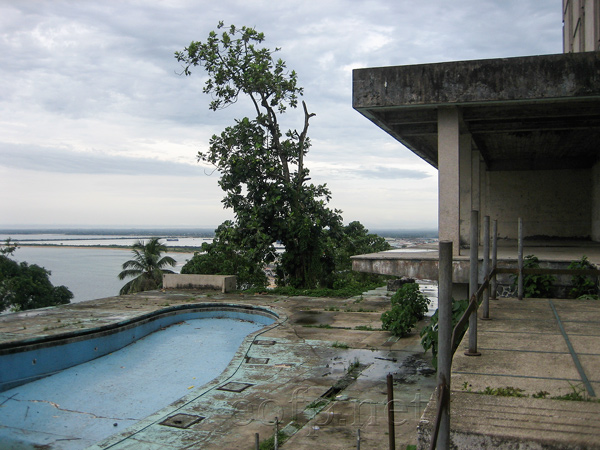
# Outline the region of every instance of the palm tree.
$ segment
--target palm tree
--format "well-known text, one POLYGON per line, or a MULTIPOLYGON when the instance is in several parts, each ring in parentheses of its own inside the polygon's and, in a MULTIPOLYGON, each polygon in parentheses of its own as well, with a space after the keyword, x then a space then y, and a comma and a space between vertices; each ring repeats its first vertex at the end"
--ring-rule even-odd
POLYGON ((176 262, 172 257, 168 256, 161 257, 163 252, 167 253, 167 245, 161 244, 158 237, 153 237, 146 243, 139 239, 132 247, 132 251, 135 255, 133 259, 125 262, 122 266, 124 270, 117 276, 121 280, 130 277, 136 277, 121 288, 120 295, 124 295, 142 291, 158 289, 162 287, 162 277, 163 273, 175 273, 171 270, 163 268, 167 266, 175 266, 176 262))

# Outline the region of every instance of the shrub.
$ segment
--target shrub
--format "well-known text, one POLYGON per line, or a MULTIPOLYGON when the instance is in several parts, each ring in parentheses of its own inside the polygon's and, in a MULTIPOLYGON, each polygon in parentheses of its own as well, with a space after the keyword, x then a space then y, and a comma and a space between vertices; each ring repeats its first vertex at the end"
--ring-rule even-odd
POLYGON ((391 298, 391 310, 383 313, 381 317, 383 329, 389 331, 396 336, 403 337, 409 334, 418 321, 423 319, 428 309, 428 305, 432 302, 427 297, 420 292, 419 287, 417 283, 409 283, 402 286, 391 298))
MULTIPOLYGON (((437 369, 437 355, 439 346, 438 341, 438 311, 437 309, 431 318, 429 325, 422 329, 420 334, 421 338, 421 344, 425 351, 431 349, 433 357, 433 366, 437 369)), ((460 301, 453 300, 452 305, 452 327, 455 327, 458 322, 467 308, 469 303, 468 300, 458 300, 460 301)))
MULTIPOLYGON (((568 293, 570 298, 593 298, 597 293, 597 289, 595 279, 594 277, 583 275, 572 275, 571 288, 568 293)), ((573 261, 569 264, 568 269, 595 269, 595 266, 589 261, 585 255, 579 260, 573 261)))
MULTIPOLYGON (((523 280, 523 295, 527 298, 546 298, 552 296, 552 285, 555 280, 556 282, 556 277, 549 275, 524 275, 523 280)), ((524 269, 536 269, 540 268, 539 259, 533 255, 527 255, 524 260, 524 269)), ((513 275, 513 286, 516 287, 518 282, 518 275, 513 275)))

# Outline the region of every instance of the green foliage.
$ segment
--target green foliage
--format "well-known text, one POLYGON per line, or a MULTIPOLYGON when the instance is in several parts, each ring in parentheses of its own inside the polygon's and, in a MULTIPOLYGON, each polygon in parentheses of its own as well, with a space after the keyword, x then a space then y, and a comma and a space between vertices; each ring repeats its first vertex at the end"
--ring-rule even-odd
POLYGON ((560 396, 555 396, 550 398, 557 400, 576 401, 593 401, 598 402, 600 400, 596 399, 592 399, 588 396, 585 388, 583 385, 577 386, 570 384, 571 392, 560 396))
POLYGON ((137 241, 132 247, 134 258, 125 262, 122 266, 123 270, 117 277, 121 280, 130 277, 136 277, 121 288, 120 295, 124 295, 149 290, 160 289, 162 286, 162 279, 163 273, 175 273, 171 270, 165 269, 168 266, 175 266, 176 262, 172 257, 166 256, 162 257, 162 252, 167 252, 168 248, 165 244, 160 243, 160 238, 154 237, 147 242, 137 241))
MULTIPOLYGON (((541 390, 531 395, 532 398, 571 401, 600 402, 600 400, 589 397, 584 386, 583 385, 577 386, 569 383, 571 388, 571 392, 558 396, 549 397, 550 393, 544 390, 541 390)), ((475 392, 479 394, 508 397, 528 397, 524 390, 522 389, 509 386, 505 387, 493 388, 488 386, 483 391, 475 392)), ((463 390, 466 390, 468 382, 465 382, 463 386, 463 390)), ((467 392, 471 392, 470 388, 467 392)))
MULTIPOLYGON (((431 349, 432 351, 433 358, 432 362, 437 371, 437 355, 439 346, 438 335, 438 322, 439 314, 438 316, 439 308, 432 316, 429 324, 421 330, 420 337, 421 335, 421 344, 425 351, 431 349)), ((453 300, 452 305, 452 327, 454 328, 467 308, 469 303, 468 300, 458 300, 460 301, 453 300)))
POLYGON ((507 397, 527 397, 524 390, 519 388, 515 388, 510 386, 498 388, 492 388, 488 386, 480 394, 507 397))
POLYGON ((193 67, 202 66, 208 75, 203 92, 213 95, 210 109, 216 111, 237 102, 241 93, 249 99, 256 117, 235 120, 235 124, 211 138, 208 151, 198 153, 198 160, 215 166, 221 176, 219 184, 225 193, 223 204, 235 212, 235 238, 229 243, 237 246, 236 251, 257 253, 245 258, 253 263, 266 262, 259 257, 270 258, 274 253, 273 242, 281 242, 286 249, 278 264, 278 283, 298 287, 318 287, 334 267, 331 249, 327 244, 327 234, 341 227, 339 212, 328 209, 326 205, 330 199, 330 192, 326 186, 309 184, 309 171, 304 165, 304 159, 310 147, 310 141, 307 135, 309 122, 312 117, 303 101, 304 118, 301 132, 294 129, 283 131, 279 121, 281 116, 289 107, 296 108, 303 89, 297 86, 297 73, 287 70, 285 62, 273 57, 276 52, 260 45, 265 39, 263 34, 251 28, 231 26, 227 29, 221 21, 218 26, 219 33, 212 30, 205 42, 193 41, 184 51, 175 53, 177 60, 183 63, 185 75, 190 75, 193 67))
POLYGON ((351 256, 386 251, 391 249, 389 243, 383 238, 375 234, 371 234, 359 221, 353 221, 335 233, 330 233, 329 245, 331 246, 334 260, 334 270, 329 273, 326 279, 322 280, 321 284, 331 287, 336 290, 341 290, 345 289, 356 293, 349 296, 357 295, 366 291, 365 286, 377 287, 383 285, 388 277, 380 275, 352 271, 351 256))
POLYGON ((0 251, 0 312, 7 310, 18 311, 53 306, 70 303, 73 295, 69 289, 64 286, 53 286, 49 279, 51 272, 40 266, 23 262, 19 263, 9 258, 18 247, 7 240, 5 245, 0 251))
POLYGON ((195 256, 185 273, 211 270, 203 273, 228 273, 237 275, 240 287, 262 287, 266 282, 258 274, 268 263, 276 262, 277 285, 301 289, 314 288, 339 288, 375 280, 373 276, 351 273, 350 255, 390 249, 383 239, 369 233, 356 221, 343 228, 340 213, 327 207, 331 194, 327 186, 310 184, 309 171, 305 166, 304 159, 311 145, 308 136, 309 121, 313 116, 302 101, 304 117, 300 129, 283 129, 279 122, 288 108, 296 108, 304 89, 297 85, 297 73, 288 70, 284 61, 273 56, 277 51, 262 46, 265 35, 249 27, 224 26, 222 21, 204 42, 195 41, 174 56, 183 64, 183 73, 190 75, 193 67, 202 67, 208 75, 203 91, 213 97, 209 109, 217 111, 237 102, 241 95, 250 100, 254 117, 237 119, 233 125, 211 138, 209 149, 198 153, 198 160, 213 165, 221 176, 219 184, 225 193, 223 204, 234 211, 235 220, 222 225, 217 231, 214 246, 204 248, 205 254, 195 256), (277 259, 273 245, 277 241, 286 249, 277 259))
MULTIPOLYGON (((571 288, 568 293, 570 298, 585 298, 587 299, 597 297, 596 277, 594 277, 583 275, 573 275, 571 282, 571 288)), ((584 254, 580 260, 573 261, 569 264, 568 269, 594 269, 596 268, 587 258, 584 254)))
POLYGON ((549 392, 542 390, 541 390, 536 393, 532 394, 532 397, 535 398, 539 399, 543 399, 547 398, 550 394, 549 392))
MULTIPOLYGON (((259 450, 274 450, 275 448, 275 438, 274 434, 259 444, 259 450)), ((278 446, 282 445, 288 438, 288 437, 284 432, 280 430, 277 435, 278 439, 278 446)))
POLYGON ((325 297, 340 298, 348 298, 360 295, 364 292, 382 286, 381 281, 360 283, 359 281, 354 280, 349 285, 338 287, 340 288, 326 288, 306 289, 296 288, 292 286, 282 286, 270 289, 264 287, 250 288, 243 291, 247 294, 263 294, 289 296, 325 297))
POLYGON ((407 309, 415 316, 417 320, 422 320, 425 316, 428 310, 428 305, 431 304, 431 300, 421 293, 417 283, 406 283, 390 298, 393 307, 395 305, 400 305, 407 309))
POLYGON ((349 345, 345 343, 340 343, 342 342, 335 341, 332 345, 333 348, 348 349, 349 347, 349 345))
POLYGON ((392 307, 390 311, 384 312, 381 317, 383 329, 388 331, 397 336, 403 337, 409 334, 418 321, 423 319, 428 309, 428 305, 432 302, 427 297, 420 292, 419 287, 417 283, 409 283, 402 286, 391 298, 392 307))
POLYGON ((237 289, 254 288, 258 290, 265 289, 268 281, 263 269, 265 264, 275 259, 274 251, 266 250, 269 246, 257 244, 253 246, 251 240, 256 241, 264 237, 257 234, 253 236, 242 232, 230 221, 226 221, 217 228, 213 243, 202 243, 202 252, 196 252, 192 258, 182 267, 181 274, 200 274, 237 275, 237 289), (246 251, 241 250, 244 247, 246 251))
POLYGON ((17 244, 17 243, 12 242, 11 238, 7 238, 5 241, 4 245, 0 248, 0 255, 3 255, 12 256, 17 249, 19 248, 17 244))
MULTIPOLYGON (((523 275, 523 295, 527 298, 546 298, 552 296, 552 286, 557 277, 550 275, 523 275)), ((527 255, 524 259, 524 269, 535 269, 540 268, 539 259, 533 255, 527 255)), ((513 275, 513 286, 517 287, 518 279, 518 275, 513 275)))
POLYGON ((370 234, 366 228, 358 221, 353 221, 341 229, 338 239, 334 239, 334 255, 336 271, 339 273, 352 273, 352 265, 350 257, 355 255, 380 252, 390 250, 391 246, 385 239, 375 234, 370 234))

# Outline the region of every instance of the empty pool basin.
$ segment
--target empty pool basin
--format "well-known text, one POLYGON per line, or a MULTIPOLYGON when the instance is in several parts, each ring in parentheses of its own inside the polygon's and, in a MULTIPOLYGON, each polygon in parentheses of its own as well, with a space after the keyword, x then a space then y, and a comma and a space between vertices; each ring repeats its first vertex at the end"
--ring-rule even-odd
POLYGON ((160 311, 131 321, 85 333, 63 335, 61 339, 43 339, 1 349, 0 363, 3 386, 13 385, 0 394, 0 438, 3 448, 33 448, 46 445, 54 449, 72 450, 81 449, 117 433, 214 379, 227 367, 246 338, 252 337, 276 320, 276 314, 264 309, 212 304, 160 311), (28 366, 11 368, 7 363, 28 366))

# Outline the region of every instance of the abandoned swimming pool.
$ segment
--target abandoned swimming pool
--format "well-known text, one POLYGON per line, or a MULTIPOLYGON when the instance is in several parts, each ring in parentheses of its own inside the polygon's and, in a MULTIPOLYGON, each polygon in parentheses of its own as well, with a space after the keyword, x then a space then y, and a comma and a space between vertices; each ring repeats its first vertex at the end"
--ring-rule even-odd
POLYGON ((186 395, 217 377, 243 349, 264 327, 273 323, 277 319, 273 313, 259 308, 211 307, 205 305, 204 308, 162 311, 132 323, 124 323, 110 330, 103 330, 84 336, 66 336, 62 341, 54 339, 49 342, 29 342, 17 349, 1 349, 0 370, 3 386, 11 387, 0 394, 0 442, 19 448, 32 448, 47 445, 51 448, 66 450, 81 449, 120 431, 186 395), (60 358, 72 365, 84 353, 106 352, 111 348, 107 355, 59 371, 49 376, 24 384, 19 383, 39 376, 32 367, 49 366, 46 360, 60 358), (29 373, 9 369, 7 362, 13 363, 20 358, 19 365, 29 367, 29 373), (121 350, 112 348, 126 342, 121 350))

